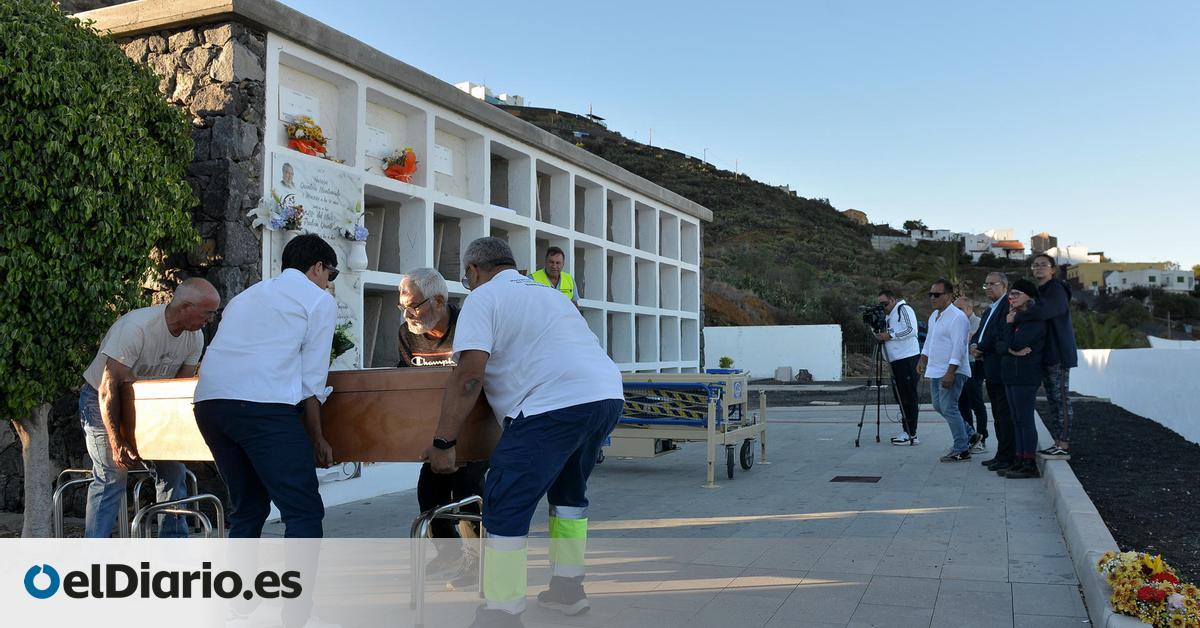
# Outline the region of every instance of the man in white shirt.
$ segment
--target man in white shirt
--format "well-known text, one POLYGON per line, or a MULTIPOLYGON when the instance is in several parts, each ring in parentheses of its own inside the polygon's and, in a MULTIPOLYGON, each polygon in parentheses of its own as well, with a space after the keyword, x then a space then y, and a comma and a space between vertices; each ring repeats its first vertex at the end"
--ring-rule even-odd
POLYGON ((914 309, 890 290, 885 289, 880 291, 877 302, 883 307, 887 315, 887 331, 876 334, 877 340, 882 343, 882 349, 891 369, 901 407, 903 431, 890 439, 894 445, 916 445, 920 442, 916 435, 919 410, 918 389, 920 377, 916 371, 919 351, 917 321, 914 309))
POLYGON ((929 319, 927 336, 917 367, 918 372, 930 380, 931 396, 934 407, 945 419, 954 438, 954 443, 950 452, 940 459, 944 462, 970 460, 970 447, 979 442, 981 436, 965 423, 959 411, 958 404, 962 389, 971 374, 967 342, 970 322, 962 311, 950 305, 954 298, 954 285, 947 280, 941 279, 933 284, 928 295, 933 311, 929 319))
POLYGON ((506 429, 491 458, 484 491, 483 522, 488 533, 483 564, 485 605, 478 610, 473 626, 522 627, 519 616, 526 604, 526 542, 530 521, 543 495, 550 504, 551 561, 554 568, 549 590, 538 595, 539 604, 573 616, 590 608, 582 585, 587 524, 586 482, 596 462, 602 442, 614 429, 624 401, 621 374, 570 301, 554 290, 516 272, 511 248, 502 240, 488 237, 475 240, 465 249, 463 286, 473 291, 465 300, 457 323, 454 344, 456 365, 447 386, 435 439, 426 455, 435 473, 452 473, 456 468, 454 445, 468 412, 482 391, 506 429))
MULTIPOLYGON (((89 538, 108 538, 111 534, 127 483, 127 470, 141 466, 137 450, 121 430, 121 388, 124 383, 140 380, 190 377, 195 373, 203 348, 202 327, 212 320, 220 304, 220 296, 212 285, 203 279, 193 278, 185 281, 176 289, 169 304, 138 309, 121 316, 108 330, 95 357, 84 374, 85 383, 80 391, 79 412, 93 471, 93 478, 87 493, 84 537, 89 538)), ((158 461, 150 464, 156 476, 157 500, 164 501, 186 497, 185 466, 180 462, 158 461)), ((164 516, 159 527, 159 537, 186 537, 186 525, 175 516, 164 516)))
POLYGON ((313 233, 295 237, 283 250, 281 275, 252 285, 229 302, 203 364, 194 397, 196 421, 230 493, 229 536, 239 538, 259 537, 273 501, 280 510, 286 537, 315 538, 322 536, 323 507, 313 461, 324 467, 332 463, 332 451, 321 430, 320 407, 330 392, 326 383, 337 310, 334 299, 325 289, 338 275, 336 254, 330 245, 313 233))

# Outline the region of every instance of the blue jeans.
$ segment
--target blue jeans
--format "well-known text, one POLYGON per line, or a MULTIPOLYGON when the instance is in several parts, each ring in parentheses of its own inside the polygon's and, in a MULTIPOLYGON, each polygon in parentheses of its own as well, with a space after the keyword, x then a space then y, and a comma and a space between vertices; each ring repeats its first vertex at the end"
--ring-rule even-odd
POLYGON ((586 403, 527 417, 522 415, 509 422, 490 459, 490 468, 485 481, 484 491, 483 524, 489 533, 507 537, 527 536, 531 519, 542 497, 547 496, 550 505, 577 508, 587 508, 586 483, 595 465, 602 443, 613 430, 620 415, 623 399, 611 399, 586 403))
POLYGON ((954 440, 952 451, 958 453, 968 449, 970 436, 975 433, 974 428, 964 422, 959 409, 959 399, 965 384, 969 378, 961 373, 955 375, 954 385, 949 389, 942 388, 941 378, 930 378, 932 404, 937 412, 946 420, 954 440))
POLYGON ((318 488, 312 442, 303 426, 299 408, 293 405, 232 400, 208 400, 193 404, 197 425, 212 453, 219 472, 228 489, 231 510, 228 516, 230 538, 259 538, 273 501, 278 508, 285 527, 285 538, 320 538, 323 534, 322 522, 325 509, 318 488))
MULTIPOLYGON (((93 479, 87 493, 84 537, 89 538, 106 538, 111 536, 121 505, 123 495, 127 487, 127 472, 115 463, 108 439, 108 432, 102 421, 97 390, 86 383, 80 391, 79 413, 88 452, 92 460, 93 479)), ((159 461, 146 463, 155 476, 156 498, 159 502, 180 499, 186 496, 185 466, 180 462, 159 461)), ((176 515, 165 515, 160 518, 158 537, 163 538, 184 538, 188 536, 186 521, 176 515)))

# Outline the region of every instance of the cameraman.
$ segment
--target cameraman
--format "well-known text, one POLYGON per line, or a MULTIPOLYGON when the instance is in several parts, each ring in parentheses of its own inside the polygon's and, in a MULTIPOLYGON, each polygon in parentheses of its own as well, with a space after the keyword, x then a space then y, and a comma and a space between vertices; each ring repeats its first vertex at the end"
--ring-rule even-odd
POLYGON ((886 331, 876 333, 877 340, 882 343, 884 354, 890 365, 901 407, 903 431, 890 439, 894 445, 916 445, 920 442, 916 435, 918 415, 918 384, 920 379, 916 367, 920 350, 917 333, 917 319, 914 309, 890 290, 884 289, 878 294, 878 303, 886 313, 886 331))

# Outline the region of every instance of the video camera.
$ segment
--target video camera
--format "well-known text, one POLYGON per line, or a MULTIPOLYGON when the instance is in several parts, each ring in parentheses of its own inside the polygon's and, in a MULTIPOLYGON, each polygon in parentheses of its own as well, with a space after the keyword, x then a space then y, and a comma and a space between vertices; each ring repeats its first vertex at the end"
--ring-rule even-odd
POLYGON ((874 334, 882 333, 887 331, 887 314, 884 306, 879 304, 860 306, 858 309, 864 323, 871 329, 874 334))

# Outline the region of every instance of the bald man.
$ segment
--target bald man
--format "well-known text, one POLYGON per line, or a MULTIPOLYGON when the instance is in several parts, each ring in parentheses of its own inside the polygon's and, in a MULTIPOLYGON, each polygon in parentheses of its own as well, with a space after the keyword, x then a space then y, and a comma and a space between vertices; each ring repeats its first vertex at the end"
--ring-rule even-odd
MULTIPOLYGON (((121 388, 124 382, 194 376, 203 348, 202 327, 213 319, 220 304, 220 296, 210 283, 202 279, 189 279, 178 286, 169 304, 138 309, 121 316, 108 330, 95 357, 83 375, 85 383, 80 392, 79 412, 88 451, 93 463, 93 479, 88 489, 85 520, 85 538, 105 538, 111 536, 126 486, 128 469, 141 469, 142 462, 134 446, 121 431, 121 388)), ((178 462, 158 461, 147 465, 155 474, 158 501, 182 498, 186 495, 184 465, 178 462)), ((186 537, 186 526, 174 516, 165 516, 160 524, 159 537, 186 537)))

